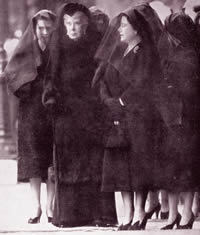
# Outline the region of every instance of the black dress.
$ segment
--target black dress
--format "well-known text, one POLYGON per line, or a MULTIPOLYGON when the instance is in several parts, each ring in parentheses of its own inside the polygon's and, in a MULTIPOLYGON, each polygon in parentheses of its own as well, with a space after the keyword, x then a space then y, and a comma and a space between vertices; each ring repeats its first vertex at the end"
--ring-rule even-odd
POLYGON ((32 18, 27 28, 19 42, 14 52, 5 69, 5 73, 9 89, 19 98, 18 129, 18 181, 29 181, 30 178, 41 178, 44 182, 47 178, 47 169, 52 164, 53 150, 53 135, 51 119, 42 104, 43 81, 45 76, 45 72, 47 60, 47 51, 41 51, 35 31, 37 17, 42 16, 47 17, 50 21, 55 21, 55 15, 53 12, 46 10, 41 10, 32 18))

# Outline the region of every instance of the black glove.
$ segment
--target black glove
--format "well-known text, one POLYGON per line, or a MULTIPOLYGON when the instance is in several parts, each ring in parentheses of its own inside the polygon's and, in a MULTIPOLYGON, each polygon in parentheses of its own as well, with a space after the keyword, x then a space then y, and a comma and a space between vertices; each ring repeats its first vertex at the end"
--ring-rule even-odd
POLYGON ((104 101, 104 102, 111 112, 114 119, 115 120, 120 120, 121 115, 123 111, 123 107, 120 103, 119 99, 115 98, 109 98, 104 101))
POLYGON ((30 97, 31 93, 31 85, 32 84, 28 83, 26 84, 21 87, 16 91, 15 91, 14 95, 17 97, 21 99, 25 99, 29 97, 30 97))

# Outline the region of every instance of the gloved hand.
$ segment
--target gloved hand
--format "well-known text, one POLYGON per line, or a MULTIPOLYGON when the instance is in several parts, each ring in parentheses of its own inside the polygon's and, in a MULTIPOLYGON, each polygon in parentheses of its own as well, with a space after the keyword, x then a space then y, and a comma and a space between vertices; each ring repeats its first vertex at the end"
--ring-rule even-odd
POLYGON ((31 83, 26 83, 28 84, 25 84, 16 91, 15 91, 14 95, 19 98, 22 99, 24 99, 30 97, 31 93, 31 83))
POLYGON ((53 111, 55 107, 56 103, 56 99, 55 94, 52 90, 48 89, 45 89, 42 95, 42 103, 46 109, 50 110, 48 111, 53 111))
POLYGON ((119 120, 123 111, 123 106, 120 104, 119 99, 115 98, 109 98, 104 101, 104 102, 111 112, 114 119, 115 120, 119 120))

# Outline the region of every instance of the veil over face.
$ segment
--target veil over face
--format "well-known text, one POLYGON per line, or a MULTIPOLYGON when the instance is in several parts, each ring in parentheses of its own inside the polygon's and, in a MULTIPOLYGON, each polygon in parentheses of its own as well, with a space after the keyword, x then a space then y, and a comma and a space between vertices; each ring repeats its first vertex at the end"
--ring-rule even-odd
POLYGON ((57 16, 52 12, 48 10, 41 10, 33 17, 22 37, 19 42, 12 56, 5 69, 6 78, 8 82, 8 85, 11 91, 15 93, 21 86, 32 81, 36 78, 37 74, 37 69, 42 63, 41 53, 38 45, 35 28, 36 29, 37 20, 42 17, 50 21, 54 22, 57 16))
POLYGON ((173 37, 183 46, 188 46, 195 47, 196 45, 196 30, 195 25, 190 17, 184 13, 173 13, 175 14, 171 14, 165 21, 165 30, 173 37))
MULTIPOLYGON (((155 11, 151 8, 149 4, 141 4, 134 6, 134 5, 122 12, 123 13, 129 15, 131 15, 134 10, 143 17, 143 21, 146 21, 145 24, 148 28, 148 32, 149 30, 151 32, 149 36, 153 40, 156 45, 158 41, 161 34, 163 30, 163 26, 158 16, 155 11)), ((114 18, 111 21, 107 31, 106 32, 103 39, 101 44, 96 54, 96 59, 99 60, 104 61, 102 60, 107 61, 110 55, 115 48, 120 38, 119 36, 118 29, 120 25, 120 17, 119 15, 114 18)))
POLYGON ((152 52, 154 50, 155 46, 152 36, 151 30, 148 23, 146 21, 139 11, 135 8, 130 8, 117 16, 111 23, 110 30, 107 31, 103 40, 99 48, 97 53, 100 58, 104 61, 104 63, 112 65, 115 69, 121 72, 119 67, 118 66, 123 59, 125 51, 127 47, 127 43, 121 42, 120 37, 119 30, 121 22, 122 17, 125 16, 128 20, 129 24, 130 23, 134 30, 136 30, 141 39, 143 44, 148 45, 152 52))
MULTIPOLYGON (((92 84, 92 86, 96 86, 95 85, 101 78, 105 70, 106 64, 109 61, 112 54, 116 49, 117 45, 118 45, 120 40, 120 36, 118 30, 118 29, 120 25, 120 20, 121 16, 119 15, 112 19, 108 28, 95 55, 96 60, 100 62, 100 66, 99 67, 96 71, 92 84)), ((146 40, 147 39, 148 39, 154 44, 153 47, 156 53, 157 49, 155 48, 163 31, 163 26, 157 14, 151 7, 149 4, 138 4, 134 5, 133 3, 133 6, 132 6, 123 12, 121 12, 127 15, 131 15, 134 10, 138 16, 142 19, 140 21, 139 19, 139 24, 144 24, 145 26, 144 32, 145 30, 147 34, 146 40)))
POLYGON ((109 18, 107 14, 102 10, 97 8, 96 6, 93 6, 88 9, 90 10, 92 17, 92 19, 95 25, 96 25, 97 31, 103 35, 106 31, 109 24, 109 18))
POLYGON ((56 26, 51 38, 49 52, 50 50, 51 71, 51 75, 52 79, 56 78, 58 70, 59 64, 59 59, 62 54, 62 49, 63 47, 67 48, 71 50, 75 47, 84 47, 89 44, 92 40, 92 30, 93 30, 91 21, 91 17, 89 9, 85 6, 81 4, 75 3, 68 3, 70 4, 65 4, 61 7, 59 12, 57 21, 56 26), (66 15, 73 16, 76 12, 80 12, 85 15, 85 16, 88 20, 88 25, 85 34, 78 40, 73 40, 68 37, 66 32, 66 28, 64 24, 64 15, 66 15))

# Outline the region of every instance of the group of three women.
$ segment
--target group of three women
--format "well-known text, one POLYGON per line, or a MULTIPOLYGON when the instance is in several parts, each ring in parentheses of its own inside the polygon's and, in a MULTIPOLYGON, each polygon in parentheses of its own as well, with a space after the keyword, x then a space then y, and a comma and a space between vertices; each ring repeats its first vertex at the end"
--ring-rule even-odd
MULTIPOLYGON (((22 133, 18 136, 26 142, 25 148, 29 163, 26 173, 38 183, 33 186, 40 184, 45 169, 41 167, 49 165, 45 163, 53 153, 52 147, 54 142, 55 198, 54 207, 53 224, 60 226, 80 226, 96 221, 105 225, 116 223, 116 217, 113 192, 121 191, 124 209, 124 220, 118 230, 139 230, 144 229, 148 220, 153 212, 145 213, 145 201, 149 190, 167 189, 169 193, 169 214, 168 225, 162 229, 172 229, 176 223, 179 228, 191 228, 194 221, 191 209, 193 194, 198 185, 197 173, 199 161, 198 157, 199 123, 198 99, 199 93, 199 64, 194 25, 191 19, 182 12, 182 1, 165 1, 171 6, 173 13, 167 18, 164 29, 156 13, 149 5, 150 0, 144 1, 134 1, 133 5, 112 20, 99 46, 99 33, 92 20, 90 11, 85 6, 75 3, 65 4, 61 9, 49 45, 48 56, 45 60, 45 49, 38 43, 40 49, 35 50, 34 40, 25 48, 26 44, 19 45, 17 50, 7 67, 6 71, 10 87, 21 99, 21 106, 26 106, 27 110, 22 112, 21 123, 21 130, 26 131, 26 124, 31 132, 27 134, 22 133), (184 192, 184 208, 182 217, 177 213, 178 192, 184 192), (35 162, 41 165, 34 168, 42 172, 32 174, 31 170, 35 162), (30 142, 38 145, 38 152, 31 151, 30 142), (48 130, 41 140, 41 133, 43 129, 48 130), (45 111, 42 107, 42 102, 50 112, 45 111), (34 103, 37 107, 32 106, 32 113, 30 103, 34 103), (48 123, 52 124, 52 129, 47 127, 48 123), (39 115, 45 115, 41 121, 39 115), (33 63, 32 58, 37 58, 33 63), (46 146, 49 153, 45 152, 46 146)), ((41 209, 39 204, 35 216, 31 216, 30 223, 38 222, 41 215, 41 209)), ((38 19, 36 27, 32 27, 24 38, 32 37, 39 25, 38 19)), ((47 215, 51 221, 52 211, 47 208, 47 215)), ((25 158, 20 155, 20 144, 19 147, 19 163, 25 158)))

